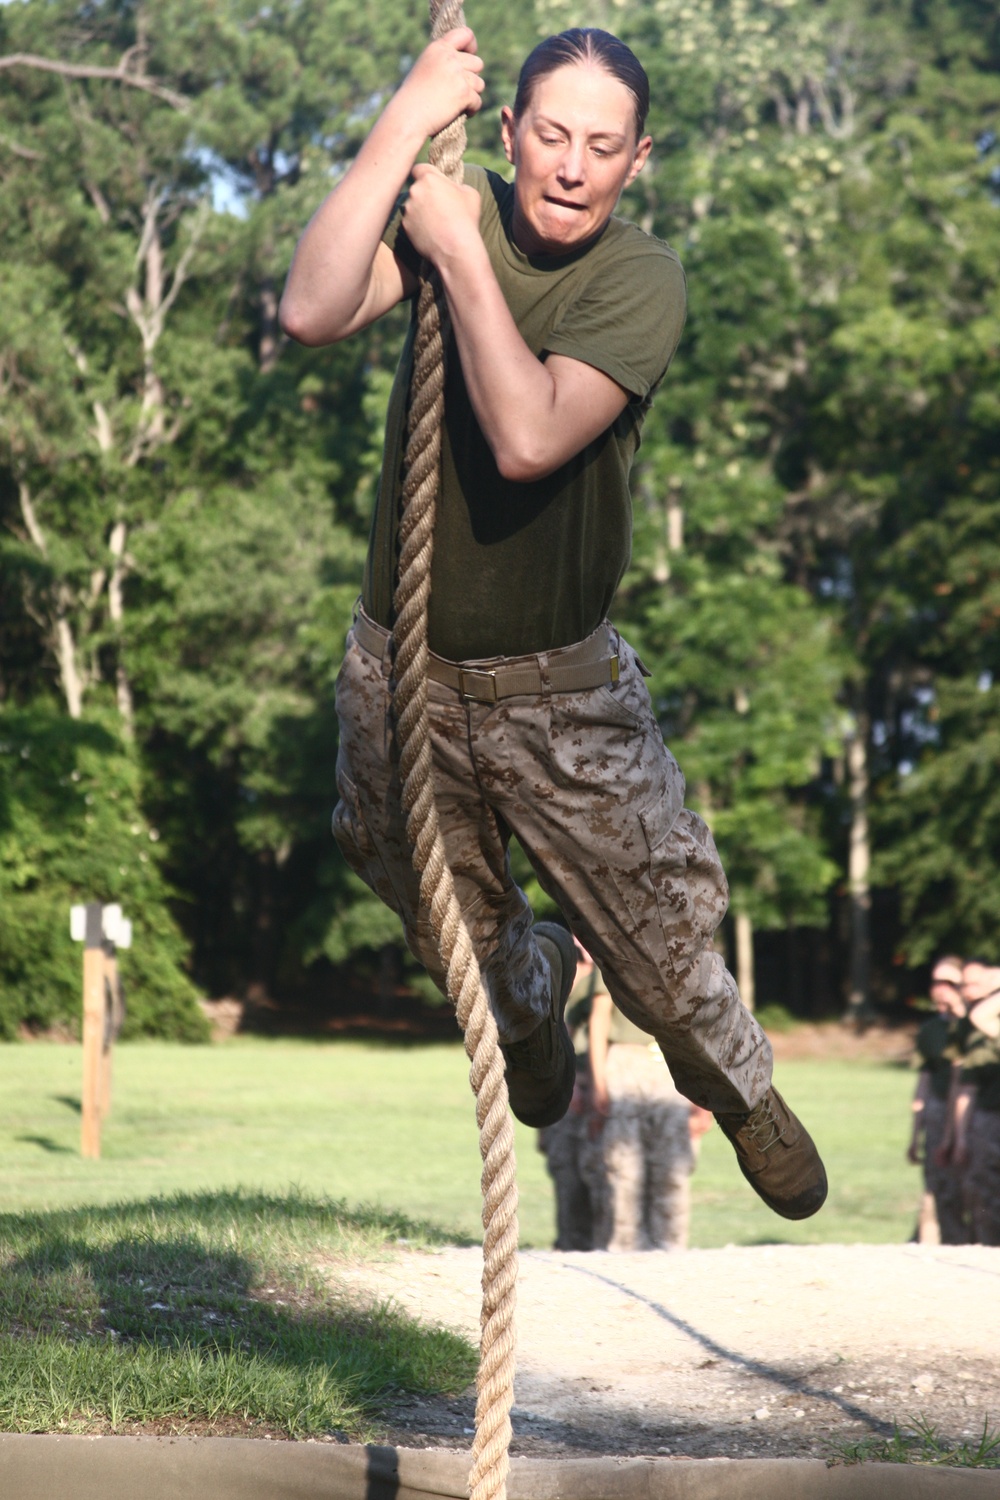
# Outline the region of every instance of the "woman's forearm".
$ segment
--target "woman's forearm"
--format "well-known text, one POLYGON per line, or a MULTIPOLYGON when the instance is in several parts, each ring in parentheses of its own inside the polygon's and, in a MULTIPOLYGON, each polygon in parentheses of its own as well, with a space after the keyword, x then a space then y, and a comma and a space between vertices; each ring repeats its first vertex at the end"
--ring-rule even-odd
POLYGON ((974 1098, 974 1089, 969 1085, 960 1085, 956 1093, 953 1120, 953 1146, 956 1154, 964 1153, 967 1147, 968 1129, 969 1121, 974 1098))
POLYGON ((404 211, 404 225, 415 249, 435 264, 445 291, 465 384, 475 414, 502 476, 517 483, 542 478, 576 455, 615 420, 628 400, 626 392, 602 371, 580 360, 556 355, 544 362, 526 344, 507 305, 479 229, 479 197, 473 188, 453 184, 432 167, 417 165, 404 211))
POLYGON ((280 316, 284 331, 301 342, 312 345, 334 343, 371 319, 365 317, 366 304, 376 293, 375 259, 393 206, 423 144, 423 136, 405 129, 405 118, 398 123, 390 105, 382 114, 344 178, 316 211, 297 245, 281 302, 280 316))
POLYGON ((969 1011, 969 1019, 976 1028, 986 1035, 994 1039, 1000 1036, 1000 993, 994 993, 973 1004, 969 1011))
POLYGON ((325 344, 344 338, 381 314, 412 289, 412 279, 382 242, 382 236, 398 196, 427 138, 462 114, 477 111, 483 86, 474 33, 462 26, 445 34, 422 52, 399 90, 389 101, 343 179, 315 213, 298 243, 281 302, 281 325, 288 334, 306 344, 325 344))
POLYGON ((599 991, 593 995, 588 1033, 588 1047, 590 1072, 594 1095, 602 1099, 607 1099, 607 1068, 611 1015, 611 998, 606 993, 599 991))
POLYGON ((626 393, 598 369, 564 358, 545 363, 530 350, 518 330, 490 264, 485 246, 477 233, 475 244, 470 238, 455 257, 440 256, 437 263, 446 294, 466 387, 478 420, 503 477, 518 482, 529 482, 553 472, 612 424, 626 403, 626 393))

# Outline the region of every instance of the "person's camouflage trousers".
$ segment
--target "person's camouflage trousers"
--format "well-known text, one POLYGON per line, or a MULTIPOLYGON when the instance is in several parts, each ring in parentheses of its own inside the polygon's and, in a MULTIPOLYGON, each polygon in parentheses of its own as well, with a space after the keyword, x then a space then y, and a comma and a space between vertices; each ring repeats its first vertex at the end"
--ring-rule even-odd
MULTIPOLYGON (((579 693, 542 693, 486 704, 464 700, 455 690, 431 681, 428 688, 436 800, 446 851, 503 1041, 518 1040, 536 1028, 549 1006, 549 972, 531 933, 533 913, 511 875, 507 846, 512 833, 520 840, 541 885, 598 963, 618 1008, 659 1041, 678 1087, 687 1097, 717 1112, 749 1110, 771 1082, 771 1046, 747 1009, 711 940, 727 908, 728 890, 711 834, 699 817, 683 807, 684 780, 655 720, 637 657, 619 639, 620 681, 579 693)), ((351 632, 337 687, 340 736, 334 833, 349 864, 400 917, 411 950, 442 986, 439 958, 410 861, 401 797, 388 662, 362 648, 351 632)), ((544 680, 555 652, 536 657, 544 680)))
POLYGON ((948 1102, 932 1095, 926 1100, 923 1113, 924 1131, 924 1180, 926 1189, 933 1197, 940 1239, 942 1244, 966 1244, 971 1238, 966 1199, 965 1170, 950 1162, 940 1166, 935 1160, 935 1152, 944 1140, 948 1114, 948 1102))
POLYGON ((561 1251, 588 1250, 593 1248, 594 1224, 590 1191, 581 1173, 581 1155, 585 1146, 588 1116, 572 1108, 560 1121, 539 1131, 538 1145, 545 1158, 548 1171, 553 1183, 556 1212, 556 1237, 553 1248, 561 1251))
POLYGON ((663 1059, 646 1047, 615 1043, 608 1048, 607 1079, 611 1108, 600 1132, 587 1139, 581 1154, 581 1171, 590 1193, 594 1216, 594 1248, 620 1252, 654 1249, 681 1249, 687 1246, 690 1211, 690 1176, 696 1160, 689 1129, 689 1105, 675 1089, 663 1059))
POLYGON ((977 1108, 973 1109, 968 1131, 969 1160, 965 1182, 971 1217, 974 1243, 1000 1247, 1000 1111, 977 1108))

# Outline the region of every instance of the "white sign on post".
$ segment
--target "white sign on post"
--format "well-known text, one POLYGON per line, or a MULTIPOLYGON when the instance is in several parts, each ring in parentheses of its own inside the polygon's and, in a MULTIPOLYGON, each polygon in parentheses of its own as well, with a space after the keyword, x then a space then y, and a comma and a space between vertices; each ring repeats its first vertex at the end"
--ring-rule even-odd
MULTIPOLYGON (((132 944, 132 922, 123 916, 121 906, 117 904, 110 904, 102 907, 102 934, 107 941, 122 949, 129 949, 132 944)), ((73 941, 83 943, 86 939, 86 905, 73 905, 70 912, 70 934, 73 941)))
POLYGON ((122 909, 119 904, 109 904, 102 907, 102 929, 104 938, 108 941, 117 944, 120 925, 123 919, 122 909))
POLYGON ((83 1002, 83 1086, 81 1106, 81 1155, 95 1160, 100 1157, 102 1119, 109 1111, 111 1096, 111 1060, 112 1044, 123 1022, 124 1005, 117 967, 116 949, 130 949, 132 942, 132 923, 123 916, 121 904, 72 905, 70 913, 70 934, 73 941, 84 943, 83 1002))

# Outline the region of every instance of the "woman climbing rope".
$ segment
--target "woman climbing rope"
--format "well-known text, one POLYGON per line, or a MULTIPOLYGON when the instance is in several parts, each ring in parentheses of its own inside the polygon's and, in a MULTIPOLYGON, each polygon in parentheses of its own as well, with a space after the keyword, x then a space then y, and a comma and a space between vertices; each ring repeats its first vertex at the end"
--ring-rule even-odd
MULTIPOLYGON (((771 1085, 771 1049, 711 942, 729 899, 724 875, 705 823, 683 806, 684 781, 652 713, 641 661, 606 619, 631 550, 629 472, 645 413, 679 342, 685 309, 684 274, 670 247, 613 215, 620 195, 648 159, 648 80, 630 49, 603 30, 573 30, 540 43, 522 69, 514 104, 502 111, 500 132, 515 181, 472 166, 457 185, 432 165, 414 165, 428 137, 480 105, 482 65, 472 30, 458 26, 428 46, 387 105, 346 176, 318 210, 300 240, 282 301, 281 323, 289 335, 312 346, 343 340, 416 293, 423 263, 439 275, 450 319, 438 507, 429 606, 430 765, 444 847, 499 1031, 512 1111, 536 1127, 560 1118, 571 1098, 575 1067, 562 1016, 575 968, 574 942, 558 924, 537 924, 510 873, 507 846, 513 832, 574 933, 597 960, 618 1007, 658 1042, 682 1094, 715 1113, 753 1187, 775 1211, 804 1218, 822 1206, 827 1179, 812 1141, 771 1085)), ((400 916, 411 948, 442 984, 442 964, 407 846, 392 687, 402 459, 414 339, 412 327, 389 404, 384 461, 361 600, 337 686, 340 743, 335 834, 350 864, 400 916)))

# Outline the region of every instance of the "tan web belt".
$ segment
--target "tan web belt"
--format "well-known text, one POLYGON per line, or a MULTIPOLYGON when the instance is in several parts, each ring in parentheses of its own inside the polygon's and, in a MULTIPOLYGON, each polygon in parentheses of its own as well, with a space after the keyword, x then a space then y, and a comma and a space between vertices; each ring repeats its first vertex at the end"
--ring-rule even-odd
MULTIPOLYGON (((497 659, 497 665, 456 663, 429 653, 428 678, 455 690, 463 698, 484 703, 493 703, 508 697, 579 691, 619 681, 619 656, 612 648, 612 628, 606 623, 583 641, 536 656, 497 659)), ((387 669, 389 633, 358 609, 353 627, 356 639, 364 649, 381 658, 387 669)))

